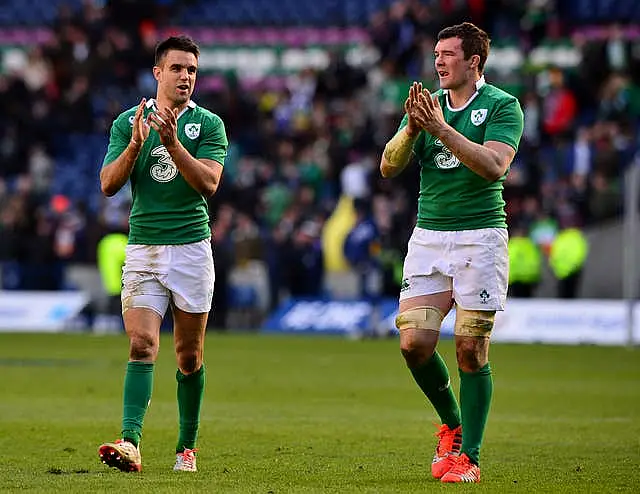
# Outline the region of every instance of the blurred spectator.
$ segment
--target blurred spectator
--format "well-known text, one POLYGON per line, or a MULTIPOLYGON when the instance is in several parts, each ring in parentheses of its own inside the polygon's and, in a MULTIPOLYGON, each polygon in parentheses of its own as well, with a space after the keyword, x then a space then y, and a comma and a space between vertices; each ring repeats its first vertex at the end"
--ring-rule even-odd
POLYGON ((517 228, 512 230, 508 243, 509 261, 509 296, 520 298, 529 298, 533 296, 535 289, 540 281, 542 274, 542 255, 538 247, 528 235, 525 229, 517 228))
POLYGON ((293 232, 291 240, 286 246, 283 266, 286 274, 288 292, 291 297, 317 297, 323 295, 324 270, 320 236, 321 227, 316 221, 306 220, 293 232))
POLYGON ((584 266, 588 253, 588 242, 583 232, 574 226, 569 225, 562 229, 555 238, 550 250, 549 261, 550 266, 557 280, 557 298, 575 298, 578 296, 579 286, 584 266))
POLYGON ((382 273, 379 256, 381 248, 378 229, 371 213, 371 205, 367 199, 357 199, 353 202, 356 213, 355 224, 346 238, 344 244, 344 251, 345 257, 358 275, 360 296, 366 299, 373 300, 381 296, 383 286, 382 273))

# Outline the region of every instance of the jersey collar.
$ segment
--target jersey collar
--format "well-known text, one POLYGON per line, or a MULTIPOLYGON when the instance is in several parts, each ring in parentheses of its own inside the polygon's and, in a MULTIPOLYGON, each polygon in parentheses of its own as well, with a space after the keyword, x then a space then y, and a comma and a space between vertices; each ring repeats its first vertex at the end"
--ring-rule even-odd
MULTIPOLYGON (((192 100, 190 100, 185 108, 178 114, 177 118, 178 118, 185 113, 188 109, 192 109, 196 108, 197 104, 192 100)), ((146 108, 149 109, 153 108, 153 109, 157 111, 157 106, 156 101, 154 98, 150 98, 146 103, 146 108)))
POLYGON ((447 96, 449 91, 448 89, 442 90, 445 96, 445 100, 449 111, 456 112, 461 111, 467 108, 472 101, 476 98, 480 90, 486 83, 484 75, 482 75, 475 83, 476 90, 473 94, 462 107, 456 108, 451 108, 449 100, 447 96))

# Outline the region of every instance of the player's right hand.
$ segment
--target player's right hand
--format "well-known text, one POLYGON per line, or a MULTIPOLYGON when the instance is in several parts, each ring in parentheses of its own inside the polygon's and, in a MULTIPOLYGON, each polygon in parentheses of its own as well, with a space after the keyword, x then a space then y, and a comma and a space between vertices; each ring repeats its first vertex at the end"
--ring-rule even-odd
POLYGON ((144 109, 146 104, 146 98, 142 98, 136 110, 132 127, 132 135, 131 139, 135 145, 142 146, 148 137, 150 132, 150 126, 146 119, 143 117, 144 113, 144 109))
POLYGON ((411 111, 417 104, 418 100, 418 96, 422 91, 422 83, 414 81, 409 90, 409 94, 404 104, 404 109, 408 118, 406 128, 406 132, 411 136, 417 135, 421 129, 420 125, 412 115, 411 111))

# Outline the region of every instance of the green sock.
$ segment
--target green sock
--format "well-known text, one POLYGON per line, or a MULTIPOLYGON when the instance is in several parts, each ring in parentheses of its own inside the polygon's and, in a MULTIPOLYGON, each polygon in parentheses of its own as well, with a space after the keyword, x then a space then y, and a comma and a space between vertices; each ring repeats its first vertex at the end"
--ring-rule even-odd
POLYGON ((455 428, 461 424, 460 410, 454 394, 451 388, 448 370, 444 361, 438 353, 435 351, 431 358, 422 366, 410 370, 416 382, 434 407, 442 422, 451 428, 455 428))
POLYGON ((178 370, 176 374, 177 385, 177 394, 179 414, 179 437, 175 452, 180 452, 186 449, 194 449, 196 444, 200 417, 200 412, 205 386, 205 367, 203 363, 200 369, 193 374, 185 375, 178 370))
POLYGON ((479 453, 490 407, 492 395, 493 385, 490 367, 488 363, 476 372, 467 373, 459 369, 460 381, 460 402, 462 413, 463 434, 461 451, 467 455, 473 463, 479 464, 479 453))
POLYGON ((128 362, 125 376, 124 387, 122 430, 122 438, 131 442, 137 446, 140 442, 144 417, 149 404, 152 392, 154 363, 135 361, 128 362))

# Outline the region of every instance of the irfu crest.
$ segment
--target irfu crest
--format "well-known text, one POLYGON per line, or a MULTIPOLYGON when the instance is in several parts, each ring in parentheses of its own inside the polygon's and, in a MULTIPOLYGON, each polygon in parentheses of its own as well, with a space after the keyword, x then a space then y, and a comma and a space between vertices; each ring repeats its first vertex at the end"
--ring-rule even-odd
POLYGON ((185 129, 185 134, 189 139, 193 140, 199 137, 201 124, 191 123, 187 123, 185 126, 184 131, 185 129))
POLYGON ((475 126, 479 126, 480 125, 485 121, 487 114, 488 110, 486 109, 479 109, 477 110, 472 110, 471 113, 471 121, 475 126))

